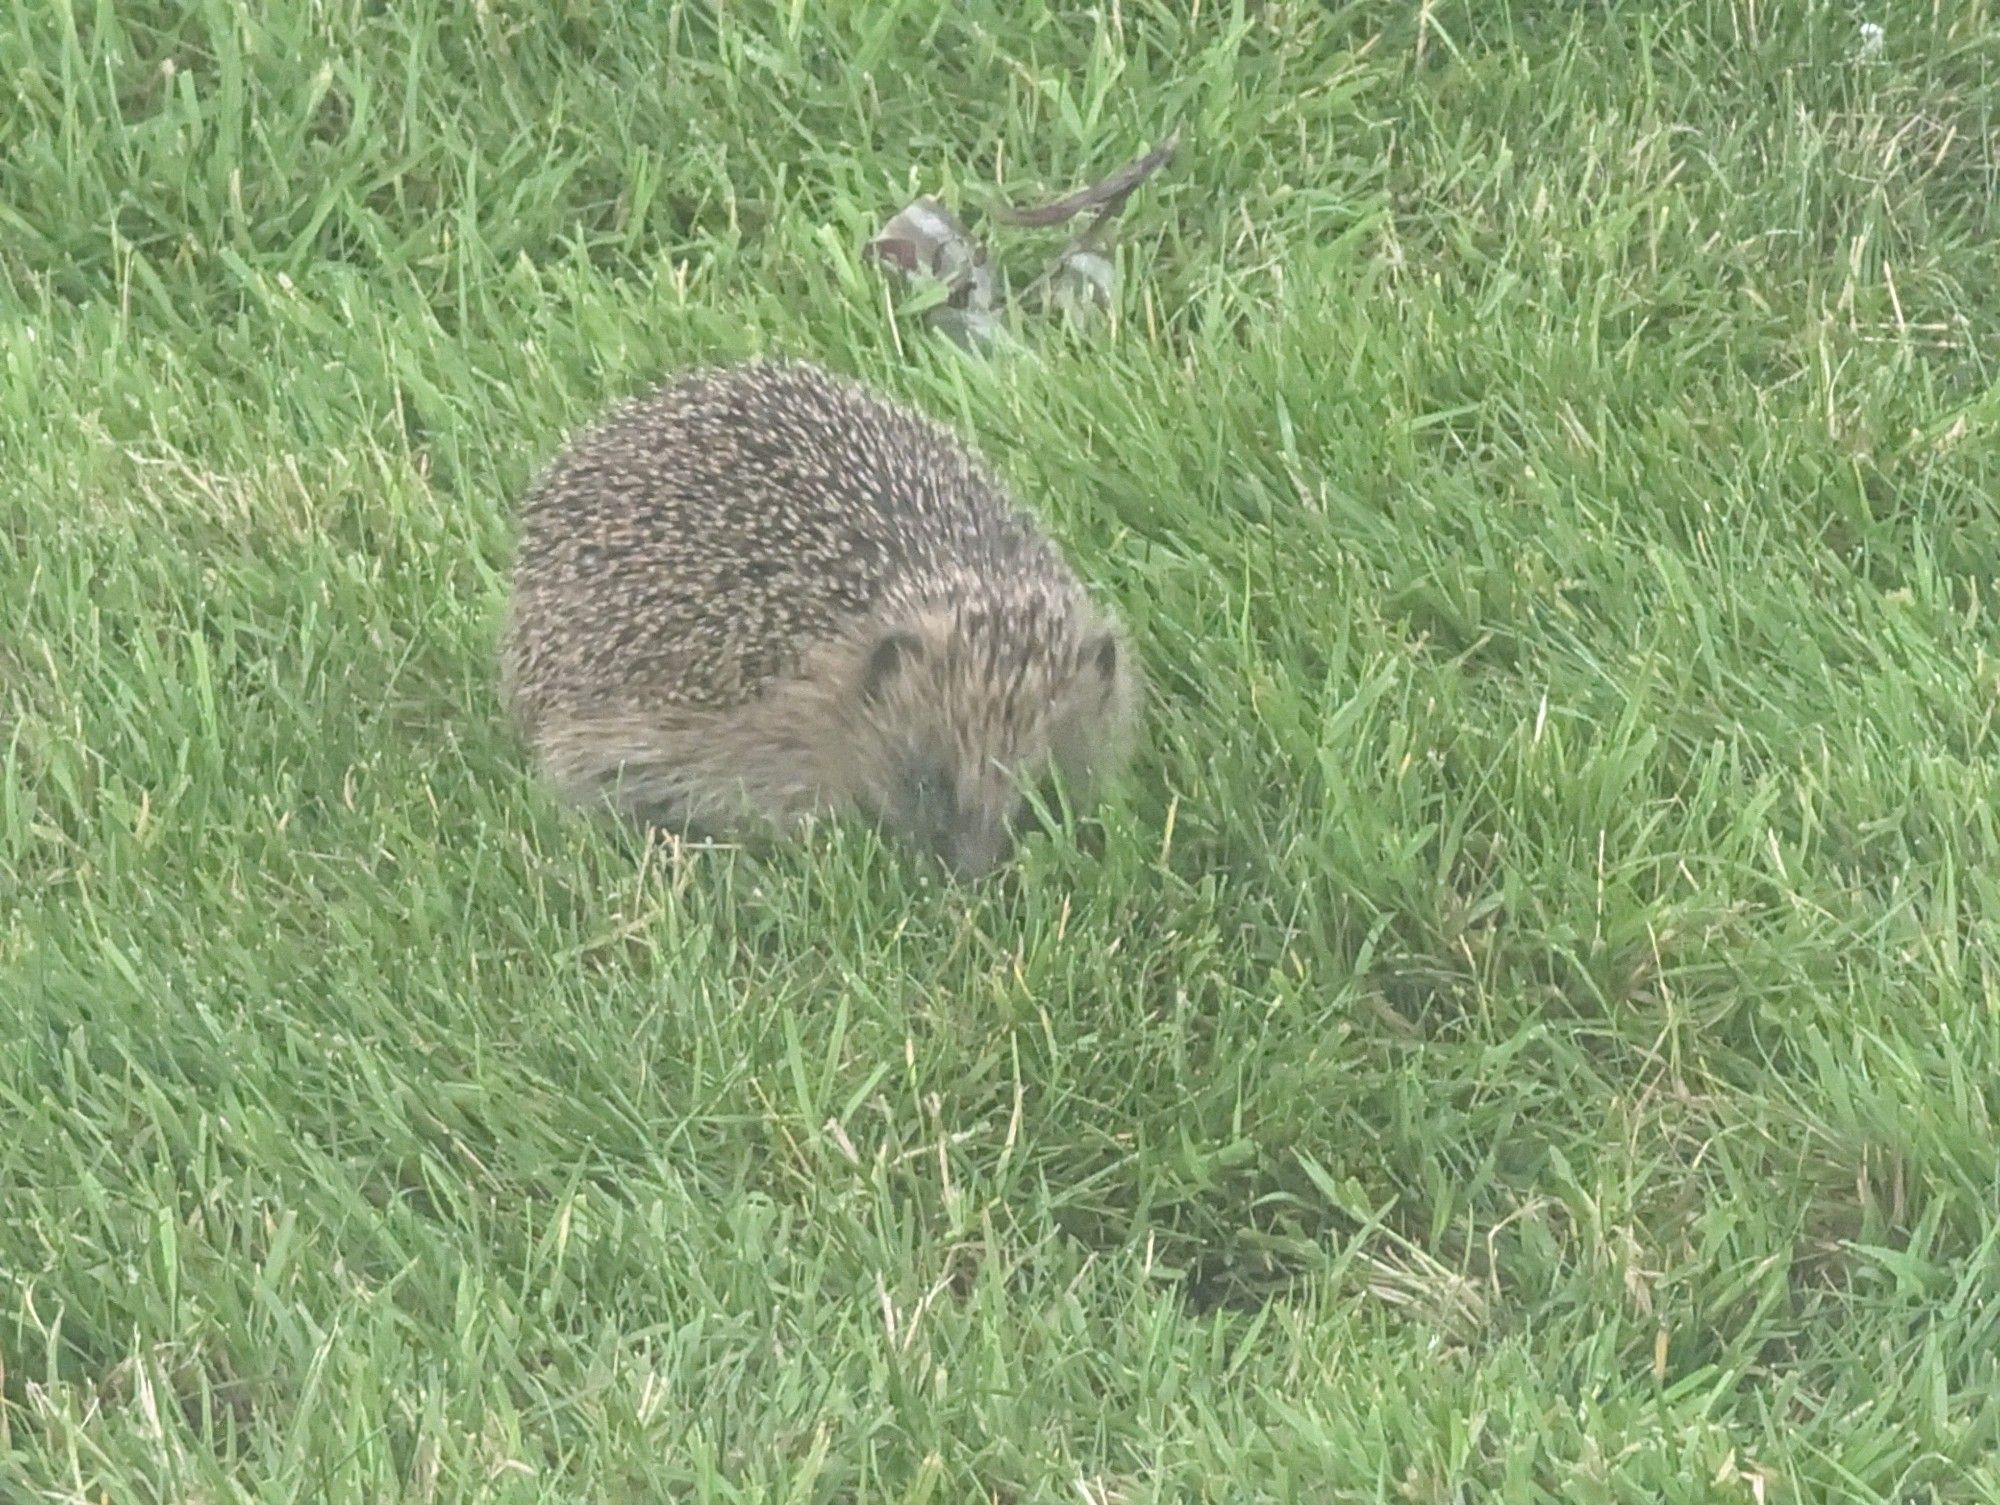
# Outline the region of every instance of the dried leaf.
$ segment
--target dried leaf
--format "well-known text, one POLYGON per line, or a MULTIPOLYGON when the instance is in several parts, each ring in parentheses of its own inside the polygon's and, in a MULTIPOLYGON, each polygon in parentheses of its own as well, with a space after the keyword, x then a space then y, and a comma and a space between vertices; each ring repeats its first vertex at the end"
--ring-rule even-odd
POLYGON ((914 201, 892 218, 868 247, 868 254, 918 291, 918 309, 929 325, 966 349, 990 344, 998 334, 997 283, 990 256, 945 207, 927 195, 914 201))
POLYGON ((950 212, 935 199, 925 195, 895 215, 868 246, 870 255, 918 284, 928 281, 942 285, 948 306, 986 311, 994 307, 995 281, 986 248, 975 242, 950 212))
POLYGON ((1116 268, 1109 256, 1098 250, 1083 246, 1075 246, 1066 250, 1059 260, 1052 282, 1055 298, 1072 318, 1093 314, 1109 308, 1114 298, 1116 286, 1116 268))
MULTIPOLYGON (((921 315, 927 324, 966 349, 991 347, 1005 335, 997 270, 988 252, 937 199, 924 195, 897 212, 867 246, 867 256, 895 274, 912 292, 906 313, 921 315)), ((1156 148, 1097 183, 1043 206, 996 210, 995 221, 1030 227, 1057 226, 1087 211, 1095 211, 1047 269, 1016 294, 1016 301, 1035 298, 1043 309, 1057 308, 1074 322, 1095 317, 1111 306, 1116 292, 1116 268, 1107 248, 1105 228, 1135 190, 1174 156, 1179 140, 1178 130, 1156 148)))

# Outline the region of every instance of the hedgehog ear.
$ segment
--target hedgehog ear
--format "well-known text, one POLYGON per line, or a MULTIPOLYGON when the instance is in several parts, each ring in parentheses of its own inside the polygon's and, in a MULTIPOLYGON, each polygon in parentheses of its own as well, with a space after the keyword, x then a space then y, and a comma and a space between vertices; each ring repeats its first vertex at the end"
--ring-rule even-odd
POLYGON ((1085 672, 1098 680, 1101 692, 1108 697, 1116 684, 1120 670, 1123 648, 1115 631, 1105 627, 1084 644, 1083 663, 1085 672))
POLYGON ((859 690, 864 699, 877 700, 895 679, 922 651, 922 642, 915 632, 901 627, 888 629, 880 636, 868 653, 861 670, 859 690))

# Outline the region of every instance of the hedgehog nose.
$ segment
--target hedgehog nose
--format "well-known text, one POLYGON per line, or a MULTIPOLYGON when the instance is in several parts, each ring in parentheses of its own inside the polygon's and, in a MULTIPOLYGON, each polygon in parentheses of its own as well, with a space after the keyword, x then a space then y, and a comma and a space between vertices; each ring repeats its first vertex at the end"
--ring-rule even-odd
POLYGON ((1006 855, 1006 842, 1000 834, 983 826, 965 828, 953 833, 945 854, 947 865, 955 878, 963 882, 975 881, 986 876, 999 866, 1006 855))

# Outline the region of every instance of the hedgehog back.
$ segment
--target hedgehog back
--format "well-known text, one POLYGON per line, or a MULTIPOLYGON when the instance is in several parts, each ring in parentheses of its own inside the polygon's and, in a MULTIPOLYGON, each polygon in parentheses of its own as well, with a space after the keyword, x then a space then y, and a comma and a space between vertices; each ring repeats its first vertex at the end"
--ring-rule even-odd
POLYGON ((512 632, 515 682, 525 699, 543 706, 597 702, 640 691, 666 705, 721 709, 743 704, 798 664, 802 651, 894 606, 931 603, 970 580, 1061 579, 1066 573, 1052 549, 977 457, 939 424, 814 367, 795 364, 762 364, 685 376, 621 407, 583 434, 551 465, 524 502, 512 632))

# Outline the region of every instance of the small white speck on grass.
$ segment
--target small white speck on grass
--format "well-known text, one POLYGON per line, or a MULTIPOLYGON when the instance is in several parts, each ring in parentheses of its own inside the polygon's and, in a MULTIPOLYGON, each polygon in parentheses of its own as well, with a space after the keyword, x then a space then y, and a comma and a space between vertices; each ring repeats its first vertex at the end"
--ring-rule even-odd
POLYGON ((150 1441, 156 1444, 165 1441, 165 1434, 160 1415, 150 1367, 143 1360, 135 1360, 130 1364, 134 1383, 134 1397, 143 1422, 142 1434, 150 1441))
POLYGON ((1880 24, 1873 22, 1862 22, 1859 27, 1860 39, 1858 58, 1863 61, 1871 61, 1881 58, 1885 43, 1885 30, 1880 24))
POLYGON ((852 1165, 859 1167, 861 1163, 857 1152, 850 1138, 844 1128, 836 1118, 828 1117, 822 1130, 834 1143, 841 1153, 852 1165))

